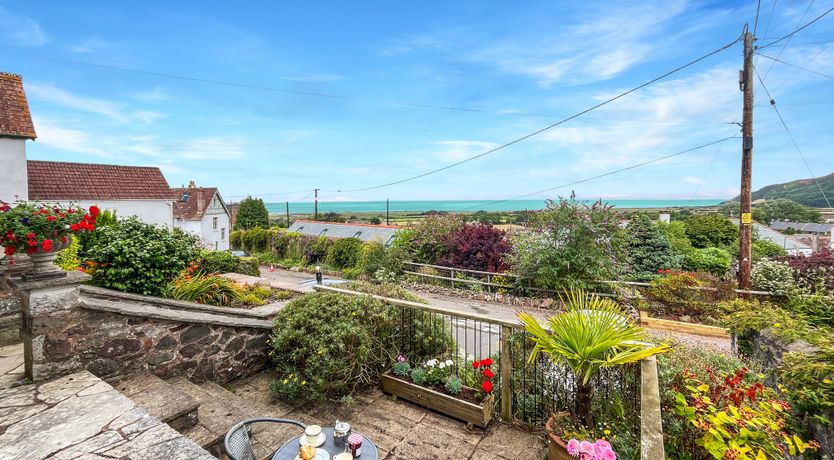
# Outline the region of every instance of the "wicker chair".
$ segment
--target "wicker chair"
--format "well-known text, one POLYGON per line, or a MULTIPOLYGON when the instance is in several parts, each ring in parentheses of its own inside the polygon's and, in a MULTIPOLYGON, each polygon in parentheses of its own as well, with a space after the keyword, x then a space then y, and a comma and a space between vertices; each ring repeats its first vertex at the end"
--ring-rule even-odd
POLYGON ((224 440, 224 447, 227 455, 233 460, 257 460, 253 450, 250 434, 251 434, 251 425, 255 423, 267 422, 268 423, 280 423, 296 425, 303 429, 307 427, 305 424, 296 420, 273 418, 255 418, 242 421, 233 426, 227 433, 224 440))

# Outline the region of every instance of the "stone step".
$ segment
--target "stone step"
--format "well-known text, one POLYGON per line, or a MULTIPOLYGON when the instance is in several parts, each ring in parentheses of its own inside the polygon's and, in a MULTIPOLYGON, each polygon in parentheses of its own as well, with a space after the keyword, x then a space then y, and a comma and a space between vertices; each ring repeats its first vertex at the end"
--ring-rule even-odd
POLYGON ((123 379, 114 385, 117 390, 132 400, 140 407, 181 433, 185 430, 196 425, 198 421, 198 411, 199 403, 195 398, 156 376, 149 373, 138 373, 123 379))
MULTIPOLYGON (((199 424, 182 433, 219 458, 225 458, 223 443, 227 431, 237 423, 246 419, 261 417, 284 417, 292 408, 284 405, 268 404, 255 404, 213 382, 193 383, 184 378, 178 377, 167 382, 187 393, 200 403, 198 414, 199 424)), ((300 434, 301 428, 292 425, 268 423, 258 423, 252 426, 252 441, 258 459, 270 459, 272 453, 286 441, 300 434)))

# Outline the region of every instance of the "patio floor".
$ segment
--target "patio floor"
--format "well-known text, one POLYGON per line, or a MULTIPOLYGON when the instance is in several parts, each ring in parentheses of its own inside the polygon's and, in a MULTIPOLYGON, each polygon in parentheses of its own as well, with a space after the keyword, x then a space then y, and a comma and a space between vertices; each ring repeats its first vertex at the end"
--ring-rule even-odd
POLYGON ((24 375, 24 358, 23 343, 9 345, 0 347, 0 389, 9 388, 14 385, 22 383, 24 375))

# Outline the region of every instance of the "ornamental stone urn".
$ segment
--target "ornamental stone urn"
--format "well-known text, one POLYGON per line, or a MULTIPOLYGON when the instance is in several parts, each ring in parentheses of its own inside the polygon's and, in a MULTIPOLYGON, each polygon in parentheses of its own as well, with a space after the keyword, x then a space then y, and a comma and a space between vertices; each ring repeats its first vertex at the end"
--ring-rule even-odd
POLYGON ((50 251, 44 251, 40 246, 36 252, 28 254, 33 266, 21 274, 23 281, 35 281, 56 278, 65 277, 68 273, 55 265, 54 261, 60 250, 68 246, 71 242, 71 237, 67 236, 65 244, 55 244, 50 251))

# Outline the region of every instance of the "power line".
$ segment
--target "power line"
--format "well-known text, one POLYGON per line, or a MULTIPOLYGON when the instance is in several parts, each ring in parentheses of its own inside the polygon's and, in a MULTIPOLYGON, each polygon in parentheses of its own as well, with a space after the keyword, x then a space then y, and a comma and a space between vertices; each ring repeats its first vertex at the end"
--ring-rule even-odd
POLYGON ((804 25, 795 29, 794 31, 782 37, 764 45, 757 47, 759 49, 763 49, 774 45, 778 43, 791 37, 802 30, 803 30, 821 19, 833 11, 834 11, 834 8, 830 8, 820 15, 815 18, 804 25))
POLYGON ((439 168, 420 174, 391 182, 368 187, 345 190, 328 190, 332 193, 348 193, 372 190, 392 186, 438 173, 496 152, 535 136, 590 112, 646 87, 652 84, 729 48, 741 40, 741 35, 731 42, 719 48, 644 83, 579 112, 538 130, 478 154, 439 168))
MULTIPOLYGON (((830 42, 805 62, 802 67, 802 70, 810 64, 819 56, 829 48, 834 42, 830 42)), ((777 85, 774 88, 774 92, 777 91, 791 79, 798 74, 799 70, 794 70, 794 72, 787 77, 777 85)))
POLYGON ((771 105, 788 135, 796 150, 818 188, 828 207, 831 208, 831 204, 819 182, 816 175, 813 171, 795 139, 791 131, 782 116, 776 104, 776 102, 772 97, 769 91, 764 83, 763 79, 754 67, 754 71, 761 85, 768 97, 771 105))
POLYGON ((774 15, 775 10, 778 0, 773 0, 773 1, 770 13, 768 19, 767 23, 763 32, 763 36, 766 36, 767 33, 774 15))
POLYGON ((722 143, 716 151, 709 163, 700 181, 697 185, 689 201, 692 202, 702 187, 713 166, 713 165, 721 153, 723 153, 725 144, 722 143))
POLYGON ((731 139, 738 139, 740 136, 731 136, 692 148, 646 161, 605 173, 552 187, 545 189, 512 197, 507 199, 499 200, 476 206, 465 208, 460 211, 463 211, 478 208, 485 208, 489 206, 536 195, 567 187, 576 185, 641 167, 647 165, 678 156, 724 142, 731 139))
POLYGON ((310 192, 311 195, 313 193, 308 188, 303 190, 291 191, 270 193, 268 194, 263 194, 255 195, 251 194, 237 195, 232 195, 228 197, 230 198, 253 197, 262 197, 275 196, 296 194, 306 192, 310 192))
POLYGON ((755 35, 756 33, 759 20, 759 17, 761 5, 761 0, 757 0, 756 15, 755 14, 754 27, 753 34, 755 35))
MULTIPOLYGON (((797 23, 796 28, 800 26, 816 0, 811 0, 808 6, 801 17, 797 23)), ((779 51, 776 57, 780 58, 786 47, 786 46, 790 41, 793 35, 789 35, 786 42, 779 51)), ((764 78, 766 78, 773 68, 776 62, 771 62, 771 65, 765 73, 764 78)))
POLYGON ((805 67, 793 64, 777 58, 766 55, 761 53, 756 53, 765 58, 770 59, 777 62, 802 70, 821 76, 831 79, 834 79, 834 76, 833 76, 805 68, 805 67))

